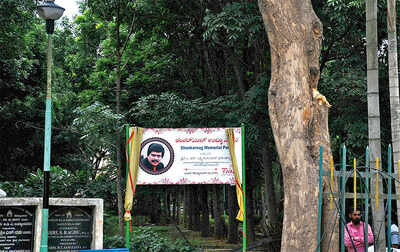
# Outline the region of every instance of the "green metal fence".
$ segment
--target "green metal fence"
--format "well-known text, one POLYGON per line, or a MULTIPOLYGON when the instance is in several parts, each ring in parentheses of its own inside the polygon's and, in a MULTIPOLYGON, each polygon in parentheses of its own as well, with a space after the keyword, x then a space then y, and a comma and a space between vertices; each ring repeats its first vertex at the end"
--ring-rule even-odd
MULTIPOLYGON (((346 211, 346 199, 351 200, 354 207, 364 205, 364 237, 367 237, 369 217, 370 198, 378 201, 381 196, 386 202, 384 209, 388 221, 386 233, 387 235, 387 247, 389 252, 391 248, 391 222, 392 200, 399 199, 398 195, 392 195, 392 182, 394 181, 397 187, 399 184, 399 178, 392 176, 392 147, 388 145, 387 162, 387 168, 384 172, 379 166, 380 159, 376 159, 376 167, 369 167, 370 162, 369 157, 370 156, 368 146, 365 151, 365 166, 357 165, 357 159, 353 158, 353 164, 347 165, 346 160, 347 149, 343 144, 340 151, 340 164, 335 168, 333 161, 333 157, 330 157, 330 167, 323 167, 323 156, 324 150, 320 146, 319 174, 318 223, 318 245, 317 252, 321 251, 321 244, 324 239, 331 239, 335 228, 333 228, 330 234, 323 232, 322 221, 322 205, 323 199, 329 199, 329 207, 336 209, 336 216, 331 217, 340 219, 339 220, 340 251, 345 252, 344 239, 345 232, 347 232, 345 213, 346 211), (371 194, 370 189, 373 185, 369 184, 372 176, 379 177, 386 181, 386 193, 379 191, 377 184, 374 196, 371 194), (323 176, 329 177, 329 191, 323 192, 323 176), (354 186, 352 187, 346 186, 348 182, 354 186), (339 186, 333 186, 338 182, 339 186)), ((373 227, 374 239, 376 238, 378 233, 384 230, 380 227, 373 227)), ((365 252, 368 250, 368 239, 364 239, 365 252)), ((396 176, 400 175, 400 172, 397 172, 396 176)), ((397 166, 398 170, 400 170, 400 165, 397 166)), ((333 225, 337 225, 335 220, 333 225)), ((329 230, 326 226, 324 230, 329 230)), ((354 249, 355 247, 352 241, 354 249)))

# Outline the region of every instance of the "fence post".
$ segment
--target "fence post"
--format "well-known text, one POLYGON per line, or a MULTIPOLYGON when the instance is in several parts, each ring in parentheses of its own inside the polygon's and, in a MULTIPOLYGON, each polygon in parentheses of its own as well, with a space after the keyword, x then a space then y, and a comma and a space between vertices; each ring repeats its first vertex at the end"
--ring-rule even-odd
POLYGON ((367 145, 365 153, 366 151, 365 172, 365 211, 364 226, 364 241, 365 251, 368 251, 368 239, 365 239, 367 236, 368 238, 368 228, 369 208, 369 163, 369 149, 367 145))
POLYGON ((319 169, 319 189, 318 208, 318 225, 317 242, 318 240, 317 251, 320 252, 321 250, 321 245, 320 247, 321 239, 321 232, 322 212, 322 204, 323 192, 322 186, 323 166, 323 148, 324 147, 320 146, 320 150, 319 169))
POLYGON ((341 214, 340 222, 340 226, 341 246, 341 252, 345 252, 344 241, 344 233, 345 217, 344 213, 345 209, 345 181, 346 161, 346 147, 343 143, 341 157, 342 166, 341 164, 340 183, 340 216, 341 214))
POLYGON ((391 145, 389 145, 388 148, 388 193, 387 206, 388 210, 387 219, 388 222, 387 227, 387 233, 388 247, 388 251, 391 251, 391 211, 392 205, 391 207, 392 195, 392 156, 391 145))

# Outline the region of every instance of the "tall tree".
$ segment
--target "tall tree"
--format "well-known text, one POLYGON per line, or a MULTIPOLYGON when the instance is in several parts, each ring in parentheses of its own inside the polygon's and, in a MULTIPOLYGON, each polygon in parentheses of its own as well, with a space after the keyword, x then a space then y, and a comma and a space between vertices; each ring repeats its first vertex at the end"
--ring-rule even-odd
MULTIPOLYGON (((369 165, 371 169, 376 167, 375 159, 379 159, 381 161, 381 138, 380 121, 379 98, 379 88, 378 59, 377 52, 378 48, 377 23, 377 0, 366 0, 366 40, 367 62, 367 84, 368 118, 368 130, 370 154, 369 160, 370 164, 369 165)), ((373 228, 377 230, 384 225, 384 207, 382 196, 377 204, 374 197, 372 200, 373 228)), ((374 241, 375 250, 380 252, 385 250, 385 232, 375 232, 375 243, 374 241)), ((383 189, 381 177, 372 176, 371 180, 371 184, 374 185, 378 182, 380 192, 383 189)), ((376 188, 372 185, 371 192, 374 196, 376 188)), ((378 164, 381 165, 382 161, 378 164)))
MULTIPOLYGON (((388 41, 388 52, 389 74, 389 84, 390 100, 391 122, 391 131, 393 150, 393 156, 394 164, 397 164, 397 161, 400 160, 400 106, 399 93, 398 70, 398 65, 397 40, 396 17, 396 0, 387 0, 387 19, 388 41)), ((397 202, 397 217, 400 222, 400 199, 397 202)), ((400 193, 398 185, 395 187, 398 195, 400 193)), ((398 170, 394 168, 396 176, 398 174, 398 170)))
MULTIPOLYGON (((331 154, 328 126, 328 110, 329 104, 326 100, 317 90, 320 75, 319 60, 322 36, 322 24, 314 12, 311 1, 295 0, 258 0, 259 6, 268 36, 270 46, 272 71, 268 94, 269 114, 275 141, 282 169, 284 186, 284 216, 281 251, 315 251, 317 247, 317 216, 319 145, 324 147, 324 166, 328 168, 328 158, 331 154)), ((338 251, 337 247, 323 249, 323 251, 338 251)), ((332 244, 338 244, 336 234, 332 244)))
MULTIPOLYGON (((135 13, 133 9, 133 1, 125 1, 117 0, 109 1, 97 0, 89 2, 89 7, 96 13, 110 23, 110 26, 114 28, 114 31, 110 33, 114 48, 114 54, 115 58, 112 71, 115 71, 115 110, 116 114, 121 114, 121 86, 122 80, 121 76, 123 68, 122 56, 123 56, 133 31, 133 26, 135 18, 135 13), (128 31, 124 38, 121 29, 127 27, 122 27, 124 20, 127 23, 128 31), (128 14, 128 9, 131 12, 128 14), (130 20, 130 22, 126 20, 130 20)), ((120 234, 123 235, 123 223, 122 219, 123 213, 122 190, 122 163, 121 156, 122 158, 121 145, 121 136, 120 132, 116 132, 115 145, 117 147, 116 156, 116 168, 118 173, 117 180, 117 185, 118 211, 119 216, 118 220, 120 234)))

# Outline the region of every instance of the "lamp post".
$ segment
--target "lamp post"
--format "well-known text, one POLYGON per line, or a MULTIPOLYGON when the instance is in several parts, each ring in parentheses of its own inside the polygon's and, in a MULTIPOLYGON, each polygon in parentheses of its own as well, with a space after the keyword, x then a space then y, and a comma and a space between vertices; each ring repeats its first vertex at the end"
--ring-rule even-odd
POLYGON ((52 67, 52 35, 54 31, 54 21, 58 19, 62 16, 65 9, 55 4, 53 0, 45 0, 43 4, 37 6, 39 16, 46 21, 46 31, 48 35, 47 62, 47 74, 46 103, 45 122, 44 155, 44 163, 43 167, 44 175, 44 182, 42 220, 42 228, 40 248, 41 252, 48 252, 48 226, 49 204, 49 187, 50 167, 51 145, 51 114, 52 108, 51 89, 52 67))

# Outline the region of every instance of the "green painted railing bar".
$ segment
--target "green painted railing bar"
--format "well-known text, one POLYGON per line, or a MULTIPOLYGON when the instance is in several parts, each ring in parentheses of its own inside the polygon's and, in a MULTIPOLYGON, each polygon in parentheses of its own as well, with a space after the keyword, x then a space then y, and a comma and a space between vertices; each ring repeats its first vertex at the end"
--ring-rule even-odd
MULTIPOLYGON (((369 189, 369 176, 367 175, 365 177, 365 208, 364 227, 364 237, 368 237, 368 226, 369 208, 369 199, 368 195, 369 189)), ((368 173, 369 169, 369 149, 370 148, 366 147, 365 156, 366 154, 365 169, 365 174, 369 174, 368 173)), ((364 243, 365 251, 369 250, 368 249, 368 239, 364 239, 364 243)))
POLYGON ((44 149, 44 159, 43 168, 44 174, 48 173, 44 177, 43 188, 44 186, 43 195, 43 201, 42 230, 41 235, 40 252, 48 252, 48 208, 49 194, 48 190, 49 186, 50 171, 51 147, 52 108, 51 88, 52 76, 52 35, 48 33, 47 63, 47 82, 46 97, 45 126, 44 149))
POLYGON ((245 127, 243 122, 241 125, 242 149, 242 179, 243 199, 244 214, 243 221, 243 252, 246 252, 247 250, 247 240, 246 233, 247 235, 246 222, 246 198, 245 179, 245 127))
POLYGON ((44 165, 43 170, 46 171, 50 171, 50 167, 51 147, 51 140, 52 110, 52 101, 51 97, 47 97, 49 98, 46 98, 46 103, 45 122, 45 137, 44 142, 45 140, 44 159, 44 165))
POLYGON ((47 240, 48 234, 48 209, 42 209, 42 232, 41 234, 42 236, 40 248, 40 252, 47 252, 48 250, 48 238, 47 240), (46 239, 43 239, 43 237, 46 237, 46 239))
MULTIPOLYGON (((344 228, 345 222, 344 224, 345 218, 344 212, 345 210, 345 196, 344 198, 345 192, 345 177, 341 175, 340 184, 340 212, 341 216, 340 221, 340 227, 341 247, 341 252, 345 252, 344 239, 344 228)), ((342 175, 346 170, 346 146, 343 144, 342 148, 341 159, 342 164, 341 167, 342 175)))
POLYGON ((391 251, 391 245, 392 247, 391 240, 391 213, 392 207, 391 203, 392 199, 392 149, 390 144, 388 147, 388 192, 387 207, 388 211, 387 218, 388 222, 387 226, 387 230, 386 235, 387 233, 387 240, 388 246, 387 244, 388 250, 386 251, 391 251))
POLYGON ((320 252, 321 250, 320 241, 321 243, 321 238, 322 212, 322 203, 323 193, 322 185, 323 165, 323 148, 324 147, 320 146, 320 150, 319 169, 319 188, 318 207, 318 226, 317 239, 318 243, 317 251, 320 252))
MULTIPOLYGON (((125 224, 125 234, 126 244, 126 248, 130 248, 130 234, 129 225, 129 221, 126 221, 125 224)), ((128 178, 129 174, 129 164, 128 155, 126 162, 126 178, 128 178)), ((126 143, 129 139, 129 125, 126 125, 126 143)), ((129 143, 127 146, 127 153, 129 153, 130 152, 129 147, 129 143)))

